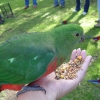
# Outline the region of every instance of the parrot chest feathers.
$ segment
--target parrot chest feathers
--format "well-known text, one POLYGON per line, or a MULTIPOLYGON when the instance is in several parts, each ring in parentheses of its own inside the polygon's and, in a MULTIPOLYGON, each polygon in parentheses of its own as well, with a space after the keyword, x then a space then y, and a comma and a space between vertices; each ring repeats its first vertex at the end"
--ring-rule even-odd
POLYGON ((46 71, 42 77, 46 76, 54 71, 56 71, 54 70, 58 67, 57 60, 55 57, 54 61, 51 62, 48 66, 46 70, 46 71))

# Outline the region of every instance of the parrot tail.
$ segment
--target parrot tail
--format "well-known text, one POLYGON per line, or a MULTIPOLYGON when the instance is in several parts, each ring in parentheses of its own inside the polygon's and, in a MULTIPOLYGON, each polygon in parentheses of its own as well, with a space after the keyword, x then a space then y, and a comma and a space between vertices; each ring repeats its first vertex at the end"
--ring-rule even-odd
POLYGON ((0 92, 3 90, 7 89, 12 90, 18 91, 22 89, 21 88, 25 85, 19 85, 13 84, 15 85, 11 84, 2 84, 4 85, 0 85, 0 92))

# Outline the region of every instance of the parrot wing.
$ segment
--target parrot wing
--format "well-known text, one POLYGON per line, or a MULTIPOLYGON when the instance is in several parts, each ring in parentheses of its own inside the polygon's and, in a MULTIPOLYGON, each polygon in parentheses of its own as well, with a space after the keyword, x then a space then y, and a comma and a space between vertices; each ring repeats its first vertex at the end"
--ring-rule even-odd
POLYGON ((25 41, 21 39, 22 40, 18 42, 18 40, 16 43, 16 38, 14 42, 12 40, 4 42, 4 43, 0 45, 0 84, 24 84, 29 83, 37 79, 43 75, 46 71, 49 64, 49 63, 53 61, 55 57, 55 54, 53 50, 51 49, 53 48, 48 48, 48 44, 46 42, 44 46, 44 43, 41 43, 41 45, 37 43, 37 46, 36 43, 31 43, 30 41, 26 41, 25 43, 25 41))

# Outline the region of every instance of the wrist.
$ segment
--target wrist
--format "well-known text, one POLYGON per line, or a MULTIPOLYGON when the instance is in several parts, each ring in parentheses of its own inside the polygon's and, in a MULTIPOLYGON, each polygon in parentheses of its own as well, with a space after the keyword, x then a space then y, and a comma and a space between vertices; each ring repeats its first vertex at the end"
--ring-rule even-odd
POLYGON ((19 95, 17 100, 49 100, 44 92, 40 91, 29 91, 24 93, 20 95, 19 95))
MULTIPOLYGON (((46 98, 46 100, 56 100, 57 95, 56 88, 52 87, 54 86, 49 85, 49 83, 47 82, 43 83, 45 82, 41 80, 42 81, 37 81, 33 83, 29 84, 29 86, 33 86, 34 84, 38 84, 38 85, 46 90, 46 94, 42 91, 40 92, 43 92, 45 94, 46 98), (44 84, 45 84, 45 85, 44 86, 44 84)), ((36 90, 36 92, 37 92, 37 91, 36 90)), ((36 98, 36 100, 37 100, 37 99, 36 98)))

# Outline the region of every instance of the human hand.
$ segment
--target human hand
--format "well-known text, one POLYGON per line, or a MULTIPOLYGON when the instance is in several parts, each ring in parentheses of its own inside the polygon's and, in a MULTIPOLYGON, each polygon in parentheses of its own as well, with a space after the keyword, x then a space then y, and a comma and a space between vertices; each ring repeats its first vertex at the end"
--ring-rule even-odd
MULTIPOLYGON (((47 92, 47 97, 50 97, 50 93, 53 97, 53 93, 57 100, 58 99, 60 98, 71 91, 75 88, 76 88, 77 85, 81 82, 84 77, 86 73, 86 71, 90 62, 92 57, 90 56, 86 56, 86 52, 85 50, 77 49, 78 50, 73 50, 72 54, 70 59, 73 60, 75 59, 76 55, 77 52, 77 56, 81 55, 83 60, 84 60, 84 63, 82 65, 82 70, 80 70, 77 74, 78 77, 76 79, 70 80, 66 80, 62 79, 58 80, 55 79, 55 74, 54 72, 44 78, 41 79, 35 82, 34 84, 37 84, 44 88, 47 92)), ((52 100, 51 98, 50 100, 52 100)))
MULTIPOLYGON (((32 83, 34 84, 31 85, 37 84, 42 87, 46 90, 46 96, 48 99, 49 100, 57 100, 61 98, 62 97, 67 94, 78 86, 78 84, 82 81, 85 76, 86 72, 92 57, 90 56, 86 56, 86 52, 85 50, 81 50, 80 48, 76 50, 73 50, 72 55, 71 53, 71 58, 69 59, 74 60, 76 56, 76 52, 78 57, 80 55, 81 55, 83 60, 84 60, 84 63, 82 65, 82 70, 79 70, 77 74, 77 78, 72 80, 67 80, 63 79, 57 80, 55 78, 55 74, 54 72, 45 77, 38 80, 32 83)), ((34 99, 29 99, 32 100, 34 99)))

